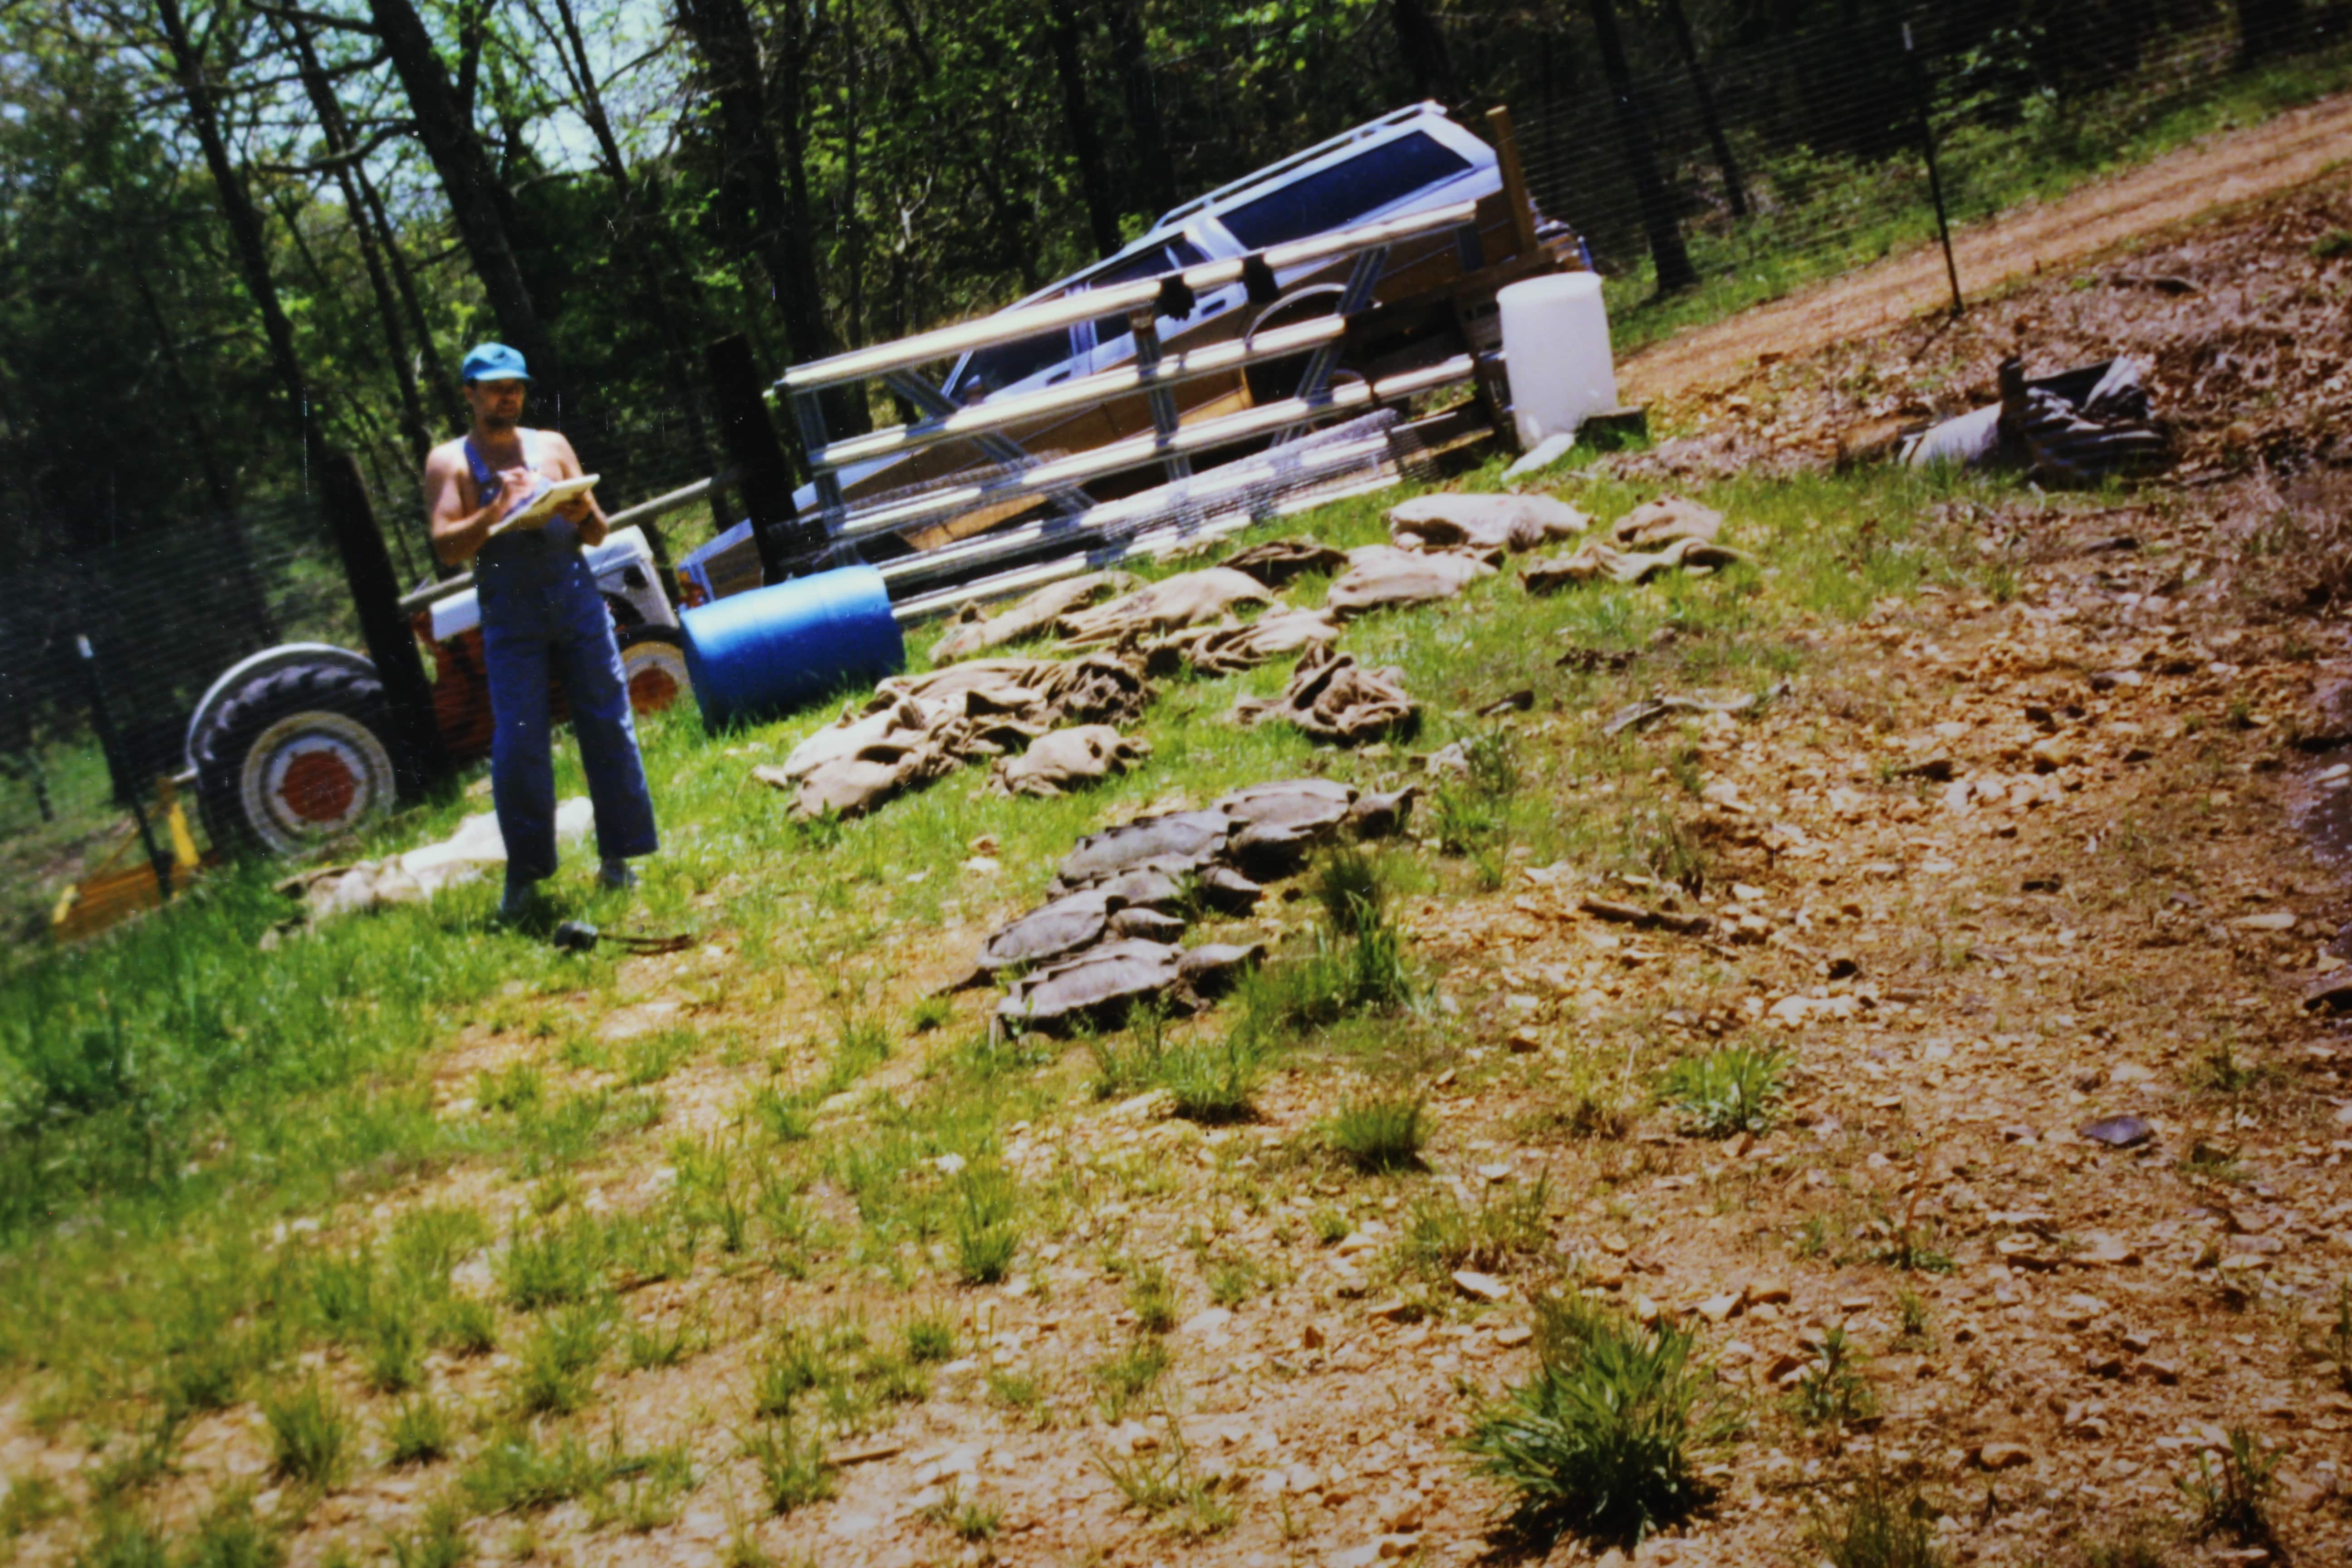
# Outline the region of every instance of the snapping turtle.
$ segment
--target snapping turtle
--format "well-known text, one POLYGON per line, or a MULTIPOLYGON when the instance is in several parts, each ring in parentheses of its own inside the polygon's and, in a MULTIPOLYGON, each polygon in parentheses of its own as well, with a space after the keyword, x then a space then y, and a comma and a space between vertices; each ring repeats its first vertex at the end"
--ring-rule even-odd
POLYGON ((995 1010, 996 1020, 1002 1026, 1056 1035, 1082 1022, 1100 1026, 1119 1024, 1135 1004, 1174 992, 1181 978, 1179 949, 1142 939, 1105 943, 1028 973, 1014 982, 995 1010))
POLYGON ((1182 952, 1177 964, 1181 985, 1193 995, 1204 1000, 1221 994, 1237 982, 1242 973, 1259 964, 1266 952, 1264 943, 1234 944, 1208 943, 1182 952))
POLYGON ((1053 960, 1096 943, 1104 936, 1118 903, 1101 890, 1088 889, 1060 897, 1024 913, 992 933, 980 949, 972 973, 953 989, 976 984, 1001 970, 1053 960))
POLYGON ((1233 823, 1221 811, 1185 811, 1146 817, 1082 837, 1058 867, 1056 887, 1065 890, 1090 886, 1150 861, 1162 871, 1199 868, 1216 858, 1223 850, 1233 823))
POLYGON ((1418 785, 1407 785, 1394 792, 1367 794, 1360 796, 1349 809, 1348 816, 1349 826, 1360 840, 1392 837, 1402 832, 1413 803, 1419 793, 1418 785))
POLYGON ((1226 795, 1213 805, 1238 825, 1227 847, 1227 857, 1249 875, 1261 880, 1282 877, 1296 869, 1311 847, 1330 838, 1348 817, 1357 794, 1351 787, 1328 780, 1307 778, 1251 786, 1226 795))

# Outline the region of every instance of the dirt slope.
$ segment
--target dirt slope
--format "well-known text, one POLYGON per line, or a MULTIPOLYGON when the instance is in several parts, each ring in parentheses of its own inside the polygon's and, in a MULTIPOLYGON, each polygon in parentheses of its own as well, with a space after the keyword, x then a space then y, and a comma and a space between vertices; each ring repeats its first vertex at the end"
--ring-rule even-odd
MULTIPOLYGON (((1955 236, 1956 262, 1964 292, 1978 300, 2020 277, 2071 265, 2110 247, 2215 206, 2249 201, 2301 185, 2352 154, 2352 94, 2340 94, 2251 128, 2205 139, 2125 174, 2084 187, 2060 200, 2009 212, 1988 223, 1965 227, 1955 236)), ((1766 353, 1792 358, 1894 325, 1948 300, 1948 287, 1940 248, 1930 246, 1645 350, 1620 365, 1620 379, 1625 401, 1671 404, 1738 376, 1766 353)))

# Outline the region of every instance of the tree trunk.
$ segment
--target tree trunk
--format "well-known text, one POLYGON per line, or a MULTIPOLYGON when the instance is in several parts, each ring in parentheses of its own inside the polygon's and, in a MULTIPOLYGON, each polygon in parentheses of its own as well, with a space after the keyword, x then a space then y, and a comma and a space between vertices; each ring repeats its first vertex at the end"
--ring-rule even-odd
POLYGON ((319 59, 308 30, 299 20, 287 23, 305 92, 318 121, 363 265, 400 395, 403 435, 415 461, 422 463, 432 444, 413 363, 388 275, 354 177, 349 128, 340 100, 319 59))
POLYGON ((523 353, 536 380, 536 392, 552 405, 562 393, 562 368, 535 308, 512 247, 507 192, 497 182, 473 125, 464 112, 425 27, 410 0, 369 0, 371 15, 410 104, 418 134, 442 184, 456 226, 504 339, 523 353))
POLYGON ((865 342, 864 310, 865 228, 858 211, 860 163, 862 64, 855 0, 843 0, 843 22, 845 36, 844 131, 844 180, 841 207, 847 284, 847 343, 854 347, 865 342))
POLYGON ((1622 153, 1633 183, 1654 262, 1658 292, 1669 294, 1696 285, 1697 279, 1678 229, 1671 198, 1634 100, 1633 77, 1617 26, 1613 0, 1586 0, 1613 102, 1622 153))
POLYGON ((1089 218, 1092 237, 1098 256, 1108 257, 1120 247, 1117 205, 1104 164, 1098 133, 1085 86, 1078 21, 1071 0, 1049 0, 1052 43, 1063 100, 1065 128, 1079 169, 1081 186, 1089 218))
POLYGON ((1391 20, 1400 54, 1417 97, 1450 102, 1454 93, 1452 71, 1444 33, 1423 0, 1391 0, 1391 20))
POLYGON ((172 57, 172 70, 216 190, 236 255, 240 275, 261 319, 275 374, 286 395, 307 452, 312 440, 305 382, 297 355, 292 327, 282 308, 271 276, 262 221, 229 154, 220 125, 216 90, 208 79, 202 53, 192 38, 179 0, 156 0, 157 12, 172 57))
POLYGON ((1148 218, 1155 218, 1176 206, 1179 196, 1161 120, 1139 10, 1141 0, 1108 0, 1113 50, 1121 79, 1126 111, 1148 218))
POLYGON ((1747 217, 1749 209, 1742 178, 1727 137, 1710 84, 1700 61, 1694 36, 1682 0, 1662 0, 1689 79, 1706 136, 1725 184, 1729 209, 1735 217, 1747 217))
POLYGON ((785 329, 787 354, 796 363, 823 357, 835 352, 835 341, 824 321, 809 233, 793 222, 793 205, 787 200, 784 171, 769 122, 769 101, 759 48, 743 0, 677 0, 678 21, 693 43, 708 92, 718 107, 721 203, 729 219, 747 228, 750 246, 762 264, 785 329))

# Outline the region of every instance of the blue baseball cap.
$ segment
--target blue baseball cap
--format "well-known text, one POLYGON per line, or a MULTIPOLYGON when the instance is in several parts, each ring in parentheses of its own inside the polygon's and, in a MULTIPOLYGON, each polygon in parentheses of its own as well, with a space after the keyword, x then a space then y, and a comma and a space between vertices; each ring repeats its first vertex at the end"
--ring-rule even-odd
POLYGON ((461 379, 467 384, 492 380, 518 380, 528 383, 532 380, 526 368, 524 358, 520 352, 503 343, 490 342, 478 344, 467 353, 461 366, 461 379))

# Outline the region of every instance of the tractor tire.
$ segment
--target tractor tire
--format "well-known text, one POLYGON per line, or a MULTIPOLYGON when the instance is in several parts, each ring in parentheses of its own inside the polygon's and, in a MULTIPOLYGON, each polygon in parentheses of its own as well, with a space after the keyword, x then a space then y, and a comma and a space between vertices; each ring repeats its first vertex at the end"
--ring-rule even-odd
POLYGON ((633 711, 643 714, 663 711, 692 692, 684 654, 682 634, 677 628, 640 625, 620 630, 617 635, 625 679, 633 711))
POLYGON ((202 805, 215 843, 226 851, 283 856, 299 853, 362 829, 392 811, 398 791, 390 719, 381 685, 373 674, 327 664, 301 664, 268 673, 224 700, 193 746, 202 805))

